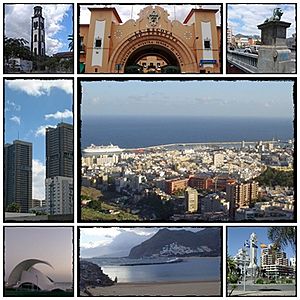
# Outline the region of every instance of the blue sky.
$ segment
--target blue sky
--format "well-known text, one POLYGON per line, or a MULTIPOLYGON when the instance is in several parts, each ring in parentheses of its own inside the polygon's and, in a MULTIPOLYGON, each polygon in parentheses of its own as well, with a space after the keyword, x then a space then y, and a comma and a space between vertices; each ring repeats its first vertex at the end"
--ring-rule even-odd
POLYGON ((72 80, 5 80, 5 143, 9 143, 18 138, 19 133, 19 140, 24 140, 33 143, 33 197, 40 199, 44 199, 45 145, 45 127, 51 126, 55 126, 62 120, 67 123, 73 123, 72 112, 73 97, 72 80))
POLYGON ((290 81, 196 81, 115 81, 82 82, 83 97, 82 100, 82 116, 103 115, 161 115, 202 116, 237 117, 289 118, 293 121, 293 113, 294 115, 292 88, 294 84, 290 81))
POLYGON ((228 6, 228 22, 227 26, 233 30, 233 35, 240 33, 246 35, 260 35, 261 31, 257 27, 257 25, 262 24, 266 18, 272 17, 273 9, 279 7, 283 10, 284 14, 282 16, 281 20, 292 23, 290 27, 287 31, 287 37, 291 37, 294 32, 295 34, 295 15, 296 17, 295 5, 291 4, 233 4, 228 6))
MULTIPOLYGON (((46 54, 51 55, 58 52, 68 51, 68 35, 73 34, 73 8, 71 4, 40 4, 43 8, 43 15, 45 19, 46 39, 46 54)), ((5 4, 5 35, 8 37, 19 38, 23 38, 30 42, 31 26, 31 18, 33 14, 33 7, 39 4, 5 4)))
MULTIPOLYGON (((227 253, 232 256, 236 254, 240 248, 242 248, 246 240, 249 240, 251 233, 256 233, 258 241, 258 246, 262 243, 267 244, 267 245, 271 243, 268 238, 267 233, 269 227, 228 227, 227 248, 228 246, 227 253)), ((283 250, 287 253, 287 257, 290 258, 294 256, 294 253, 290 245, 283 250)), ((258 259, 260 256, 260 247, 258 250, 258 259)))

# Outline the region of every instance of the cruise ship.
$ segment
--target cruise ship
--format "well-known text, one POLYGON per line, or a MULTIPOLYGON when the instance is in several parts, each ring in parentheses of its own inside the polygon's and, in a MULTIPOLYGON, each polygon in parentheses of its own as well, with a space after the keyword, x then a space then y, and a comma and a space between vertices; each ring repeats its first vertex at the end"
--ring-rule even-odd
POLYGON ((82 150, 83 155, 85 156, 98 155, 112 153, 119 153, 123 151, 124 149, 119 148, 119 146, 111 144, 109 145, 101 145, 99 146, 92 144, 90 146, 82 150))

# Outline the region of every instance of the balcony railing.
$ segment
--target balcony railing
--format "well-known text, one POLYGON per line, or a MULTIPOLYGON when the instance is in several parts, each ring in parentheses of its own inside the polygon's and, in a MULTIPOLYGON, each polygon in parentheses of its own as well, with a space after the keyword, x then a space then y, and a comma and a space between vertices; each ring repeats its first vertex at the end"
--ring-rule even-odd
POLYGON ((243 52, 228 50, 227 53, 227 58, 228 62, 234 65, 248 73, 256 73, 258 72, 257 65, 258 59, 258 55, 256 54, 247 53, 243 52))

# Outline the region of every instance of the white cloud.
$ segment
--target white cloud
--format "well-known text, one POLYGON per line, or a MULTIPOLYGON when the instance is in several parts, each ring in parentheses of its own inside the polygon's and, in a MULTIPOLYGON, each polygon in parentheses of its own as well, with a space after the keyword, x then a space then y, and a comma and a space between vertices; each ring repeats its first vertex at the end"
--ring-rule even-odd
POLYGON ((95 248, 95 247, 108 245, 113 241, 115 237, 121 234, 121 230, 119 228, 115 228, 111 227, 113 228, 81 228, 80 231, 80 247, 89 248, 95 248))
POLYGON ((261 24, 268 18, 272 16, 273 10, 274 8, 278 7, 282 8, 283 12, 282 20, 291 23, 291 26, 288 30, 287 36, 290 37, 295 31, 295 5, 289 4, 291 5, 278 4, 274 5, 268 4, 233 4, 228 6, 228 21, 229 27, 233 29, 233 34, 237 34, 239 33, 247 35, 260 35, 261 31, 257 27, 257 25, 261 24))
POLYGON ((57 111, 57 112, 53 114, 49 114, 45 115, 45 118, 46 120, 51 118, 58 119, 63 119, 72 118, 73 116, 73 115, 72 111, 71 111, 67 109, 66 108, 63 112, 57 111))
POLYGON ((6 102, 6 106, 5 111, 19 111, 21 110, 21 106, 17 104, 13 101, 7 100, 6 102))
POLYGON ((141 236, 147 236, 154 235, 158 230, 158 228, 157 227, 151 228, 141 228, 135 227, 133 228, 122 228, 121 231, 133 232, 134 233, 141 236))
POLYGON ((33 189, 32 194, 33 192, 33 198, 42 200, 45 199, 45 179, 46 167, 38 160, 33 159, 32 171, 33 175, 33 189))
POLYGON ((18 124, 19 126, 21 122, 21 118, 17 116, 13 116, 9 119, 12 121, 18 124))
POLYGON ((35 137, 44 136, 46 135, 46 128, 51 127, 51 128, 55 128, 57 126, 49 125, 43 125, 41 126, 40 126, 36 129, 35 133, 35 137))
MULTIPOLYGON (((59 52, 68 42, 67 41, 63 41, 56 37, 58 33, 65 29, 63 25, 63 20, 67 15, 71 5, 63 4, 48 4, 44 5, 41 5, 43 9, 43 15, 45 19, 46 41, 46 53, 49 55, 59 52)), ((33 7, 37 4, 5 4, 5 35, 9 37, 18 38, 25 38, 30 44, 31 24, 31 18, 33 14, 33 7)), ((73 34, 71 32, 67 34, 73 34)))
POLYGON ((17 79, 15 80, 6 80, 8 87, 14 90, 18 90, 26 93, 31 96, 36 96, 36 97, 44 95, 50 95, 51 90, 54 88, 60 89, 64 91, 64 92, 68 94, 72 94, 73 92, 72 80, 29 80, 17 79))

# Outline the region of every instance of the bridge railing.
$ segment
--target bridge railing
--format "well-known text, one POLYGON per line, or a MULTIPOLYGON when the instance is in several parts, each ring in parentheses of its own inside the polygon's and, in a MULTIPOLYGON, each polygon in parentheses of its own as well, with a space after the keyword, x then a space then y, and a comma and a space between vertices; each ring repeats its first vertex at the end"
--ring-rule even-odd
POLYGON ((249 53, 241 52, 231 50, 227 50, 227 58, 228 62, 240 68, 248 73, 257 73, 258 68, 257 70, 258 55, 249 53))

